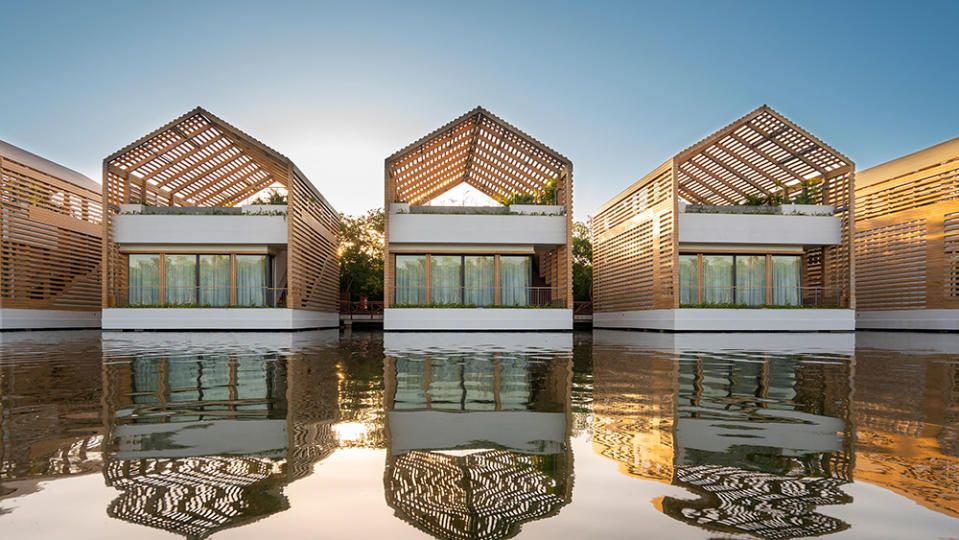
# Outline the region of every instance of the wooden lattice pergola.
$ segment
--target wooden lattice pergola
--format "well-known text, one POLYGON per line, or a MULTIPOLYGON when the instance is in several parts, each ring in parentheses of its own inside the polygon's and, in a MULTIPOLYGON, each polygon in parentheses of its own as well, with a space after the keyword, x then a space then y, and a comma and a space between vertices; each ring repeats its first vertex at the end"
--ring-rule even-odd
POLYGON ((851 160, 769 107, 764 105, 681 152, 619 194, 600 208, 593 218, 591 226, 594 252, 594 311, 679 308, 679 296, 676 292, 677 276, 679 203, 729 205, 741 203, 750 196, 784 195, 792 198, 814 182, 824 204, 835 205, 835 215, 842 219, 842 245, 806 249, 804 257, 803 286, 841 291, 841 304, 852 309, 855 305, 854 282, 852 275, 854 256, 850 246, 854 229, 853 206, 855 165, 851 160))
POLYGON ((286 191, 288 210, 288 307, 301 309, 331 311, 338 309, 338 248, 339 215, 290 159, 207 111, 198 107, 107 157, 103 163, 103 195, 105 208, 103 247, 104 254, 103 306, 114 307, 116 300, 114 291, 124 283, 126 270, 117 246, 113 241, 113 216, 118 213, 120 204, 137 203, 155 206, 235 206, 256 196, 267 188, 276 187, 286 191))
MULTIPOLYGON (((552 268, 540 271, 551 286, 564 290, 567 301, 572 302, 571 232, 572 228, 572 162, 564 156, 483 108, 477 107, 419 139, 385 159, 385 232, 389 239, 389 208, 391 203, 426 204, 463 183, 498 201, 504 201, 512 195, 537 195, 551 185, 555 185, 556 197, 552 204, 565 206, 567 219, 567 245, 551 250, 546 258, 552 268)), ((390 284, 394 274, 388 241, 385 251, 386 306, 391 303, 390 284)))

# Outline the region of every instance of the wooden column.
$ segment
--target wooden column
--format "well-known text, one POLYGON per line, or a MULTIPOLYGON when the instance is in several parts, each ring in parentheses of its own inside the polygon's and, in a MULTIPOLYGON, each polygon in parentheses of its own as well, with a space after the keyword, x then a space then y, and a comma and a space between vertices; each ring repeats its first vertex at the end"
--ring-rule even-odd
POLYGON ((500 277, 501 269, 500 265, 501 263, 499 254, 494 255, 494 305, 501 305, 501 292, 500 277))
POLYGON ((697 304, 703 304, 703 288, 704 284, 703 277, 703 254, 698 252, 697 257, 697 283, 696 296, 697 304))
POLYGON ((772 278, 772 255, 767 253, 765 257, 766 273, 766 289, 765 302, 767 305, 771 305, 773 301, 772 278))
POLYGON ((425 254, 425 303, 430 305, 431 301, 431 254, 425 254))
POLYGON ((159 253, 159 280, 158 303, 162 305, 165 303, 165 253, 159 253))
POLYGON ((236 275, 236 254, 230 254, 230 299, 229 301, 231 305, 237 305, 237 293, 236 288, 237 284, 236 275))

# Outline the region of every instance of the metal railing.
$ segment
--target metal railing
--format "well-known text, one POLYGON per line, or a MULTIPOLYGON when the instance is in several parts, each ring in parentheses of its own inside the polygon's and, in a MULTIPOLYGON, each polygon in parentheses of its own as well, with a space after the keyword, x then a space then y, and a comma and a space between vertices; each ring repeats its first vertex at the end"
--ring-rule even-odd
POLYGON ((212 287, 190 286, 173 286, 157 287, 149 286, 147 287, 118 287, 113 290, 114 307, 173 307, 196 308, 219 307, 286 307, 287 295, 287 288, 259 287, 212 287))
POLYGON ((346 300, 341 300, 340 305, 340 315, 349 315, 352 317, 368 317, 371 319, 382 316, 384 308, 384 301, 380 300, 373 300, 361 299, 356 301, 346 300))
POLYGON ((697 288, 679 288, 681 307, 692 307, 698 305, 736 306, 757 307, 762 306, 785 307, 841 307, 845 298, 845 289, 841 287, 764 287, 726 286, 722 287, 703 287, 701 298, 697 300, 697 288))
POLYGON ((412 306, 443 306, 484 307, 488 306, 543 307, 565 307, 565 298, 561 289, 549 287, 402 287, 394 287, 393 306, 397 307, 412 306), (499 297, 497 302, 497 290, 499 297))

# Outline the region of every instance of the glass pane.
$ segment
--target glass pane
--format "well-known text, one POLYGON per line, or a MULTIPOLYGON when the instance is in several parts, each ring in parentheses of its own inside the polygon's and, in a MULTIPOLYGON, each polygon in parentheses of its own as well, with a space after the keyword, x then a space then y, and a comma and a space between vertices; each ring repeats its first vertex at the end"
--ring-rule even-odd
POLYGON ((772 293, 774 305, 800 305, 801 267, 801 257, 788 255, 784 256, 776 255, 772 257, 772 293))
POLYGON ((698 278, 698 272, 697 267, 698 259, 698 255, 687 255, 681 254, 679 257, 679 277, 680 305, 693 305, 697 303, 698 278))
POLYGON ((172 305, 197 304, 196 289, 197 281, 196 268, 197 256, 193 254, 168 254, 164 256, 165 262, 165 303, 172 305))
POLYGON ((703 303, 710 304, 731 304, 733 300, 733 255, 703 255, 703 303))
POLYGON ((395 260, 395 305, 425 305, 426 275, 425 255, 396 255, 395 260))
POLYGON ((766 255, 736 255, 736 303, 752 306, 760 306, 766 303, 766 255))
POLYGON ((529 302, 528 296, 531 277, 529 256, 500 256, 500 272, 501 304, 509 306, 526 306, 529 302))
POLYGON ((488 306, 493 304, 494 296, 495 260, 494 256, 465 256, 464 261, 464 279, 465 283, 464 304, 479 306, 488 306))
POLYGON ((199 284, 200 288, 199 295, 199 304, 216 307, 229 305, 230 299, 230 255, 220 254, 216 255, 199 255, 199 284))
POLYGON ((432 255, 430 269, 430 304, 462 304, 462 257, 458 255, 453 256, 447 255, 432 255))
POLYGON ((160 254, 129 254, 128 259, 128 305, 156 305, 160 304, 159 288, 160 254))
POLYGON ((267 306, 268 270, 268 255, 236 255, 236 294, 237 304, 241 306, 267 306))

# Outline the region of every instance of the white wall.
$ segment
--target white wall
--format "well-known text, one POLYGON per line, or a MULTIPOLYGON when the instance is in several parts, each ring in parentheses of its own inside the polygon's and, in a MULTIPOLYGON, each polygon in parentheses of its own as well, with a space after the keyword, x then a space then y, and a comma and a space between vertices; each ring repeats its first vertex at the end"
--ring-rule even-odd
POLYGON ((102 322, 104 330, 284 330, 316 328, 330 328, 339 326, 339 313, 322 312, 283 308, 109 308, 103 310, 102 322))
POLYGON ((122 244, 287 244, 288 225, 286 216, 228 215, 153 215, 121 214, 114 217, 114 242, 122 244))
POLYGON ((915 310, 856 311, 856 329, 897 330, 959 330, 959 309, 923 309, 915 310))
POLYGON ((725 331, 729 332, 750 331, 855 331, 855 311, 847 309, 741 309, 683 308, 594 313, 593 328, 614 328, 682 331, 725 331))
POLYGON ((0 313, 0 330, 48 329, 101 328, 101 316, 100 311, 83 311, 61 310, 1 308, 0 313))
POLYGON ((396 243, 506 244, 543 244, 562 245, 566 243, 566 216, 560 216, 453 214, 390 214, 389 219, 389 243, 396 243))
POLYGON ((566 439, 566 414, 561 412, 510 411, 448 412, 428 410, 424 411, 392 411, 387 413, 392 452, 399 453, 415 450, 444 450, 471 446, 480 441, 530 453, 540 453, 542 444, 549 443, 543 453, 560 452, 566 439))
POLYGON ((571 352, 573 344, 573 334, 564 332, 533 333, 466 332, 383 332, 383 346, 386 353, 392 355, 418 354, 431 351, 445 353, 488 351, 498 351, 514 353, 528 353, 562 351, 571 352))
POLYGON ((680 213, 679 218, 679 239, 680 243, 735 244, 832 245, 841 244, 841 218, 837 217, 792 215, 704 214, 690 214, 680 213))
POLYGON ((572 330, 573 324, 572 309, 552 308, 541 309, 527 308, 388 308, 384 310, 384 331, 412 330, 572 330))

